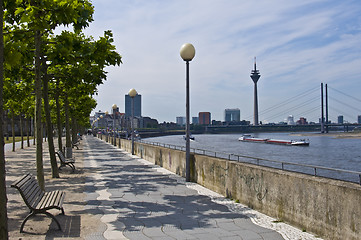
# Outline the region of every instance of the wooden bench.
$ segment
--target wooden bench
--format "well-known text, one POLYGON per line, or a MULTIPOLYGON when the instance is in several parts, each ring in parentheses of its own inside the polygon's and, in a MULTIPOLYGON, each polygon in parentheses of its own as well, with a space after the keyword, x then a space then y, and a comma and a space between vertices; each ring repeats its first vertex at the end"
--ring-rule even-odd
POLYGON ((61 168, 67 165, 72 168, 73 173, 75 170, 75 164, 74 166, 75 160, 71 158, 66 159, 64 155, 60 150, 55 153, 57 154, 61 164, 59 168, 60 171, 61 169, 61 168))
POLYGON ((20 232, 22 233, 25 224, 29 218, 37 214, 44 214, 50 217, 57 223, 59 230, 61 230, 60 224, 53 214, 48 212, 48 210, 53 209, 57 209, 61 210, 61 211, 64 216, 64 210, 62 206, 65 195, 65 192, 56 190, 56 191, 45 192, 41 190, 40 186, 39 186, 37 181, 32 175, 28 173, 13 183, 11 186, 17 189, 20 193, 25 203, 30 210, 30 214, 25 218, 20 228, 20 232))
POLYGON ((75 146, 77 149, 78 150, 79 150, 80 140, 82 140, 82 137, 79 135, 77 135, 76 141, 75 139, 72 143, 72 147, 74 148, 75 146))
POLYGON ((78 151, 79 149, 79 147, 78 147, 80 143, 79 139, 78 141, 74 142, 72 142, 72 146, 73 148, 76 147, 78 151))

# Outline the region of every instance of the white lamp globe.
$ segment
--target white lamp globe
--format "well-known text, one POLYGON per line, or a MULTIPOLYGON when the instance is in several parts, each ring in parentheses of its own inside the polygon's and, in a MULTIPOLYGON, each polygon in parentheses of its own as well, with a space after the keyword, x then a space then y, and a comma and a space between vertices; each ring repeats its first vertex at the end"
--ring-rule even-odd
POLYGON ((129 93, 129 96, 133 98, 134 97, 137 95, 137 91, 133 88, 134 89, 130 89, 128 95, 129 93))
POLYGON ((186 44, 183 44, 180 50, 180 54, 181 58, 185 61, 190 61, 194 58, 195 54, 195 49, 193 45, 189 43, 184 43, 186 44))

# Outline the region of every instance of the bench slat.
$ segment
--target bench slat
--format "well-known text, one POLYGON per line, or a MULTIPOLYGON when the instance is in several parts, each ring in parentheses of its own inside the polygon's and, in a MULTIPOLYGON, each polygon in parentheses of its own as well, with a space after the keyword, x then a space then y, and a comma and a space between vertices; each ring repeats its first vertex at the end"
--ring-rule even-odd
POLYGON ((30 179, 31 179, 31 175, 29 174, 27 174, 25 175, 21 178, 14 182, 11 186, 14 187, 20 187, 30 179))
POLYGON ((34 181, 30 178, 24 178, 23 181, 19 182, 19 184, 15 186, 22 191, 25 197, 26 195, 27 199, 29 197, 36 187, 36 185, 34 185, 34 181))
POLYGON ((54 199, 53 204, 59 206, 61 201, 61 197, 62 197, 61 191, 56 191, 56 197, 54 199))
POLYGON ((57 193, 56 197, 54 201, 54 205, 56 205, 60 207, 61 207, 63 203, 63 199, 65 196, 65 192, 63 195, 63 192, 59 191, 57 191, 57 193))
POLYGON ((56 193, 59 191, 54 191, 50 192, 47 192, 42 199, 43 200, 39 203, 37 208, 41 209, 43 208, 47 208, 51 206, 59 206, 56 203, 56 199, 58 194, 56 193))
POLYGON ((24 201, 29 208, 33 210, 34 207, 37 203, 42 197, 44 193, 43 192, 38 185, 37 181, 29 174, 27 174, 17 181, 12 184, 11 186, 16 188, 19 190, 22 197, 24 201))
POLYGON ((62 207, 64 199, 65 199, 65 192, 60 192, 60 198, 58 203, 60 207, 62 207))
POLYGON ((48 205, 49 207, 49 202, 53 193, 54 192, 48 192, 46 193, 45 193, 43 197, 39 203, 37 204, 36 209, 43 209, 47 207, 48 205))
POLYGON ((34 179, 32 179, 30 180, 20 188, 22 191, 24 195, 28 200, 30 202, 35 198, 42 195, 42 191, 38 185, 37 181, 34 179))
POLYGON ((39 200, 43 197, 44 193, 40 188, 38 185, 37 181, 34 179, 32 179, 30 183, 29 181, 29 186, 25 189, 24 194, 24 196, 27 200, 30 206, 34 207, 39 200))

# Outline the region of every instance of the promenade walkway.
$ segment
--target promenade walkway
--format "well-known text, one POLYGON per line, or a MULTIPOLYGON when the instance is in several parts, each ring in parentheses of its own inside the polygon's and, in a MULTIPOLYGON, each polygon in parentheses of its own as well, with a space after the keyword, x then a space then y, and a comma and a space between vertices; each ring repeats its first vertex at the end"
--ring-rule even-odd
MULTIPOLYGON (((8 188, 8 208, 10 235, 10 239, 144 239, 250 239, 254 240, 307 239, 313 239, 312 234, 304 233, 283 223, 278 226, 283 235, 275 231, 256 225, 250 219, 257 219, 253 212, 238 203, 239 211, 232 211, 225 205, 220 203, 228 201, 228 207, 230 201, 194 183, 185 183, 183 178, 173 174, 144 160, 137 158, 94 137, 88 136, 83 139, 80 150, 74 150, 77 171, 73 173, 68 169, 61 170, 61 178, 57 179, 50 178, 50 167, 48 162, 44 160, 44 167, 47 185, 47 190, 60 189, 67 192, 64 207, 66 216, 56 215, 62 225, 63 231, 58 231, 55 224, 51 219, 44 217, 37 217, 27 222, 24 229, 26 233, 22 234, 18 233, 22 221, 27 214, 27 209, 22 202, 19 195, 14 189, 8 188)), ((29 171, 35 174, 35 146, 15 152, 7 152, 7 187, 18 177, 29 171)), ((45 154, 44 159, 49 157, 45 154)))

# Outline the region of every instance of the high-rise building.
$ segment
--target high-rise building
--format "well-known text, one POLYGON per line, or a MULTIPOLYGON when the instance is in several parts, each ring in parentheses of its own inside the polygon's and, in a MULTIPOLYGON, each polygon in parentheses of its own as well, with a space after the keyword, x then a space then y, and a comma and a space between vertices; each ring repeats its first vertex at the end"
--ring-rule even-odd
POLYGON ((196 125, 199 124, 199 118, 197 117, 192 117, 192 124, 196 125))
POLYGON ((211 123, 211 113, 209 112, 199 112, 199 124, 204 125, 210 125, 211 123))
MULTIPOLYGON (((141 117, 141 96, 142 95, 138 94, 134 97, 134 117, 141 117)), ((131 97, 127 94, 126 96, 125 94, 125 115, 126 117, 130 117, 132 116, 131 101, 132 101, 131 97)))
POLYGON ((358 118, 357 123, 360 124, 361 124, 361 115, 358 115, 358 118))
POLYGON ((182 126, 186 124, 186 117, 176 117, 176 123, 177 125, 181 125, 182 126))
POLYGON ((307 125, 308 123, 306 118, 302 117, 300 117, 300 118, 297 122, 298 125, 307 125))
POLYGON ((289 115, 287 119, 287 125, 295 125, 294 119, 293 115, 289 115))
POLYGON ((240 120, 240 109, 236 108, 234 109, 225 109, 224 115, 225 117, 225 122, 230 122, 234 121, 239 122, 240 120))
POLYGON ((339 124, 343 124, 344 123, 344 119, 342 115, 339 115, 337 119, 338 119, 337 123, 339 124))

